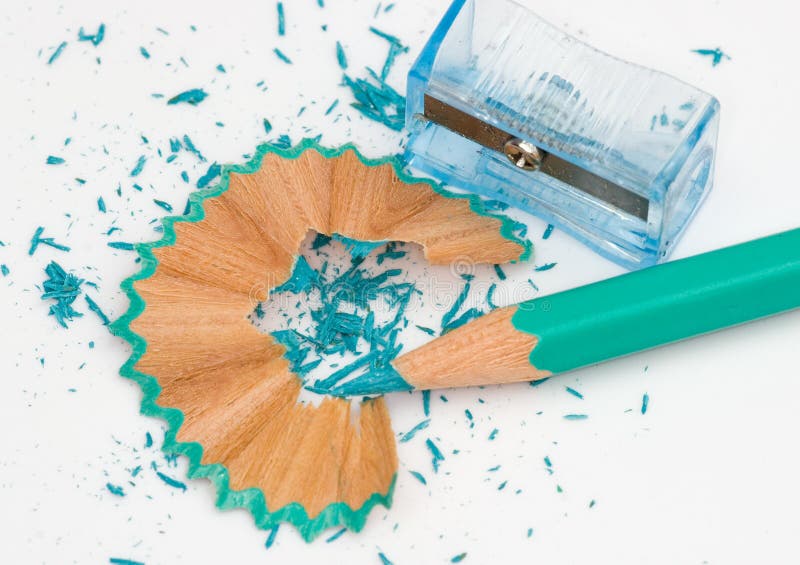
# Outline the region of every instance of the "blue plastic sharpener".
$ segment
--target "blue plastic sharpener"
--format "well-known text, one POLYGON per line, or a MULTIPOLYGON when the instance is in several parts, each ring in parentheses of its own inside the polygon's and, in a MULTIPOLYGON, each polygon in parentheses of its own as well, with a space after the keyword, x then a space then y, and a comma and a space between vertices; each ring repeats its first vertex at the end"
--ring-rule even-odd
POLYGON ((565 231, 607 257, 631 269, 651 265, 665 258, 711 187, 720 108, 716 98, 666 74, 613 58, 566 34, 511 0, 454 0, 412 68, 408 80, 406 122, 411 133, 405 157, 408 164, 448 184, 526 210, 565 231))

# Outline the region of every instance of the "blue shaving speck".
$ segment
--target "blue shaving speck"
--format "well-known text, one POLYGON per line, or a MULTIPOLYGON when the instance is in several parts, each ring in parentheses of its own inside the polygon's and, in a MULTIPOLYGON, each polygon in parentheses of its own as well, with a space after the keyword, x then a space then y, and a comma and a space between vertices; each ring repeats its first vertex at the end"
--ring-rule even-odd
POLYGON ((214 162, 209 168, 205 174, 198 179, 197 184, 197 188, 204 188, 209 185, 212 181, 220 175, 221 171, 221 166, 214 162))
POLYGON ((567 420, 584 420, 588 418, 588 415, 584 414, 567 414, 562 417, 567 420))
POLYGON ((144 167, 147 160, 146 156, 141 155, 138 159, 134 167, 131 171, 130 174, 131 177, 135 177, 139 175, 142 171, 144 167))
POLYGON ((340 538, 347 530, 347 528, 342 528, 325 540, 326 543, 330 543, 340 538))
POLYGON ((49 155, 46 160, 46 164, 50 165, 54 165, 63 164, 66 160, 60 157, 49 155))
POLYGON ((117 486, 107 482, 106 486, 107 490, 116 496, 123 497, 125 496, 124 490, 121 486, 117 486))
POLYGON ((78 41, 89 41, 96 47, 103 41, 105 33, 105 24, 101 23, 97 31, 93 34, 88 34, 84 32, 83 27, 80 28, 78 34, 78 41))
POLYGON ((404 443, 409 441, 420 431, 428 427, 430 423, 430 418, 422 421, 415 426, 410 430, 401 436, 399 441, 404 443))
POLYGON ((186 103, 195 106, 202 102, 208 95, 203 89, 194 88, 180 93, 174 96, 167 101, 167 105, 173 105, 181 103, 186 103))
POLYGON ((185 492, 187 488, 186 484, 182 482, 172 478, 166 475, 159 471, 156 471, 156 473, 161 480, 166 484, 172 487, 180 489, 185 492))
POLYGON ((51 55, 47 62, 48 65, 50 65, 57 60, 59 56, 60 56, 67 45, 67 41, 62 41, 57 47, 51 55))
POLYGON ((641 410, 641 414, 645 414, 647 411, 649 403, 649 394, 645 393, 642 398, 641 410))
POLYGON ((265 543, 265 548, 268 549, 272 546, 276 538, 280 525, 276 525, 271 529, 267 539, 265 543))
POLYGON ((280 49, 274 47, 273 51, 278 58, 282 61, 287 64, 292 64, 292 62, 290 58, 283 53, 280 49))
POLYGON ((576 390, 568 386, 566 386, 566 391, 572 395, 580 399, 584 398, 582 394, 576 390))
POLYGON ((413 471, 409 471, 411 475, 415 477, 418 481, 424 485, 427 485, 427 482, 425 478, 420 472, 415 471, 411 470, 413 471))

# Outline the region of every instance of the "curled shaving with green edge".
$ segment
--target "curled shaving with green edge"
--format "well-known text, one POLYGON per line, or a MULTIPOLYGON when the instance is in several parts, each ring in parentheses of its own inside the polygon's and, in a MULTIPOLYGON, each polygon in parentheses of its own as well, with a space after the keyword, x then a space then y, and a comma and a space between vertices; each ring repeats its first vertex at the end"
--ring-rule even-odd
POLYGON ((158 263, 152 249, 175 245, 175 222, 200 222, 204 217, 203 203, 207 199, 217 197, 229 189, 230 173, 252 174, 258 171, 265 156, 271 153, 286 159, 294 159, 310 148, 327 158, 338 157, 348 150, 353 150, 360 161, 368 166, 391 165, 399 179, 406 183, 426 183, 438 194, 447 198, 468 199, 471 209, 478 215, 495 218, 501 222, 500 233, 507 239, 519 244, 523 249, 520 262, 531 256, 531 242, 516 235, 522 225, 504 216, 490 212, 477 196, 454 194, 428 179, 414 177, 404 171, 401 161, 395 156, 376 159, 365 158, 351 143, 337 148, 324 148, 313 140, 305 139, 296 146, 286 149, 267 144, 259 146, 253 158, 243 165, 227 165, 222 167, 219 184, 193 193, 189 198, 186 215, 163 217, 163 237, 157 241, 133 245, 141 259, 141 271, 123 280, 120 286, 130 301, 129 309, 110 326, 112 333, 126 340, 132 346, 132 354, 120 370, 121 375, 138 383, 143 393, 140 411, 143 415, 162 419, 168 424, 162 449, 167 455, 185 455, 189 462, 187 475, 190 479, 207 478, 215 485, 218 493, 216 504, 220 509, 244 508, 251 512, 258 527, 267 530, 282 522, 288 522, 295 526, 306 541, 310 542, 326 529, 341 525, 357 532, 364 527, 368 513, 378 504, 390 507, 396 479, 396 473, 386 494, 373 493, 360 508, 354 509, 342 502, 329 504, 316 518, 310 518, 303 506, 295 502, 274 510, 268 509, 262 489, 256 488, 236 490, 229 487, 229 475, 226 467, 218 463, 208 465, 201 463, 203 448, 198 442, 179 442, 176 437, 184 419, 184 413, 180 409, 160 407, 155 403, 162 389, 154 377, 140 372, 134 367, 147 349, 147 341, 131 330, 130 323, 144 311, 145 302, 133 287, 134 282, 153 276, 158 263))

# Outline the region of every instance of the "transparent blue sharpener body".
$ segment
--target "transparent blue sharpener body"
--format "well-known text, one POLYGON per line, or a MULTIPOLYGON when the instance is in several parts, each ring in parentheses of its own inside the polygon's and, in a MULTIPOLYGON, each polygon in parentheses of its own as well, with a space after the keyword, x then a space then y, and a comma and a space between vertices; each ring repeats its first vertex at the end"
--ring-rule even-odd
POLYGON ((666 74, 613 58, 562 32, 511 0, 455 0, 411 69, 408 84, 406 120, 410 135, 405 157, 409 165, 448 184, 521 208, 557 226, 612 260, 632 269, 654 264, 665 258, 711 188, 720 109, 716 98, 666 74))

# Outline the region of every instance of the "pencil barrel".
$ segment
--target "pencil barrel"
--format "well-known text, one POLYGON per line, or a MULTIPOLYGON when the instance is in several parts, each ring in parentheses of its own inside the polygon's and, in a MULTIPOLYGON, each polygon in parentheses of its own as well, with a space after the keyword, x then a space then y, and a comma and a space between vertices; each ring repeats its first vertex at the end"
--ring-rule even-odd
POLYGON ((630 273, 585 286, 521 303, 512 320, 512 324, 517 330, 537 336, 538 342, 530 357, 530 363, 540 369, 557 373, 571 370, 800 307, 800 228, 630 273))

